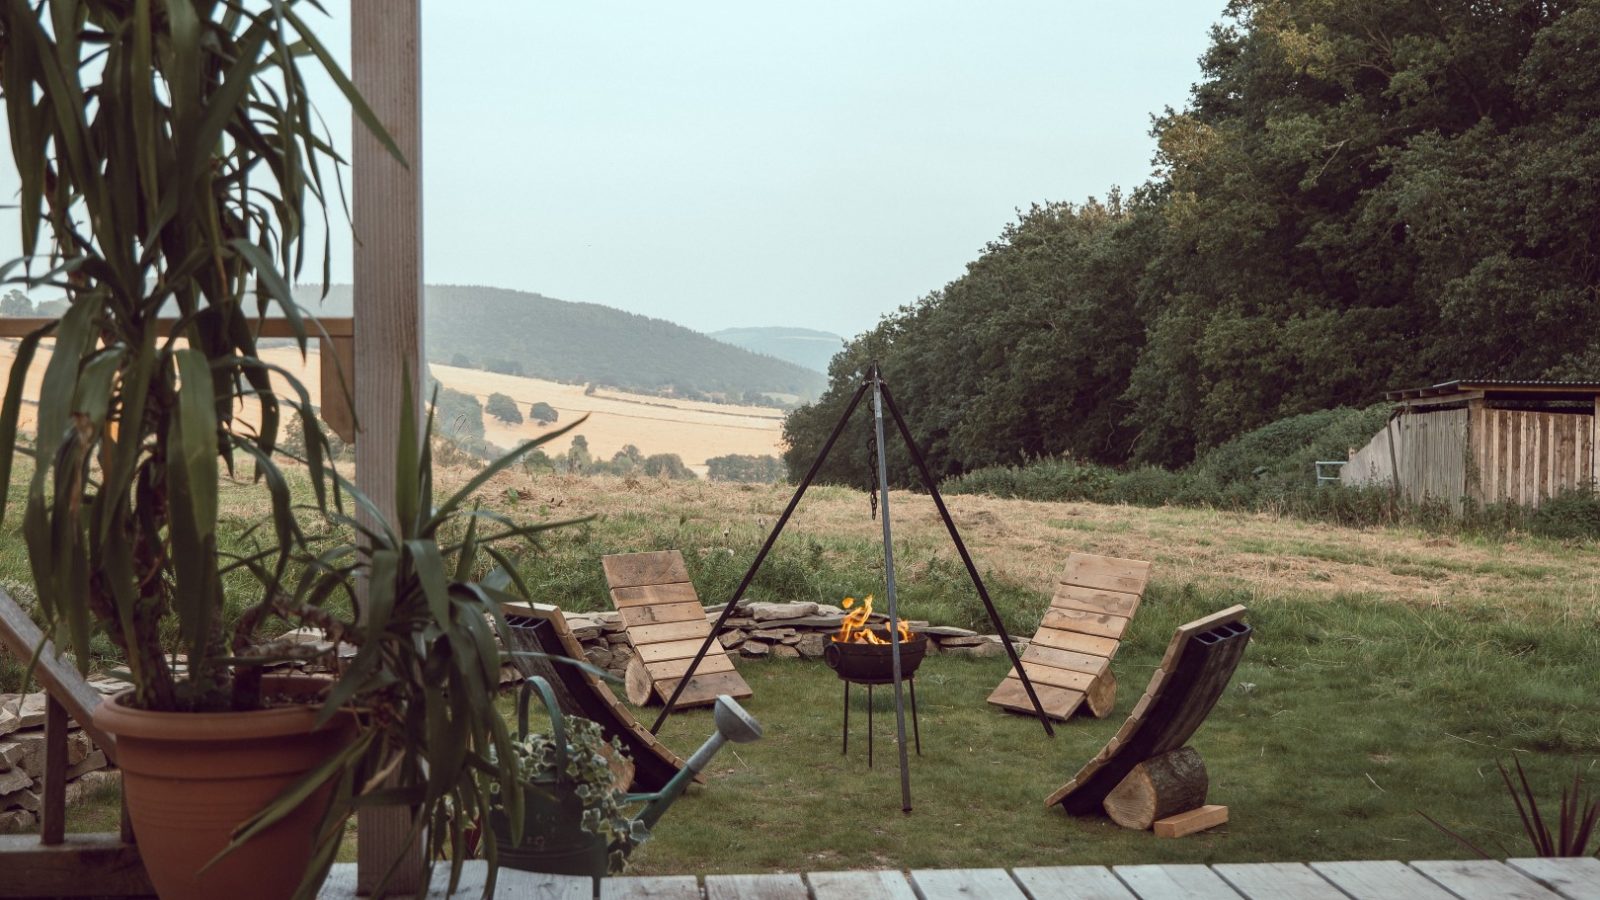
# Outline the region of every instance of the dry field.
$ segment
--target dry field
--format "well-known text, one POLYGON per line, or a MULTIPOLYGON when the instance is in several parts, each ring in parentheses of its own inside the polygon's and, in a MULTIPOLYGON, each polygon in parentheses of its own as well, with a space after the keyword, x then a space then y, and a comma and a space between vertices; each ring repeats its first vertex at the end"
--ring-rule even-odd
MULTIPOLYGON (((780 455, 783 412, 770 408, 718 404, 638 395, 603 389, 586 396, 583 386, 433 364, 431 370, 443 385, 472 395, 484 402, 494 391, 510 395, 525 412, 533 402, 547 402, 561 414, 557 424, 544 428, 529 420, 513 426, 485 415, 487 441, 508 448, 588 414, 589 420, 579 429, 595 457, 608 459, 625 445, 634 444, 646 455, 661 453, 677 454, 700 475, 706 474, 706 459, 729 454, 780 455)), ((314 352, 305 365, 294 348, 264 349, 262 358, 297 373, 311 395, 312 402, 320 405, 318 357, 314 352)), ((24 398, 35 399, 49 355, 48 342, 40 351, 30 369, 24 398)), ((0 339, 0 371, 9 376, 17 341, 0 339)), ((552 442, 547 452, 565 452, 574 435, 567 435, 552 442)), ((22 427, 32 428, 32 404, 24 404, 22 427)), ((241 417, 250 421, 253 411, 245 408, 241 417)), ((448 430, 450 423, 441 423, 441 430, 448 430)))

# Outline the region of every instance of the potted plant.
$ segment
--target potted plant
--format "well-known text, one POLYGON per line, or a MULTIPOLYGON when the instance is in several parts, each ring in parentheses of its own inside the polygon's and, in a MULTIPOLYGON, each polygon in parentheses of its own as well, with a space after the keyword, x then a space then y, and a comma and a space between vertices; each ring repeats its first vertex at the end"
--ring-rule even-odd
POLYGON ((0 413, 0 493, 10 490, 25 375, 46 338, 55 341, 42 380, 22 525, 45 633, 87 667, 96 634, 108 636, 126 665, 131 688, 104 707, 103 725, 119 735, 119 760, 142 858, 163 897, 311 895, 335 855, 345 819, 361 803, 410 803, 435 855, 462 835, 441 813, 446 801, 481 808, 491 780, 508 774, 487 761, 487 745, 511 746, 491 699, 499 657, 486 617, 497 616, 496 588, 514 586, 502 571, 486 586, 472 581, 480 550, 500 562, 494 542, 537 531, 504 524, 486 542, 445 532, 480 479, 435 511, 428 448, 410 420, 399 437, 399 516, 393 529, 329 465, 327 439, 304 387, 258 355, 252 320, 275 313, 291 322, 302 355, 318 329, 287 287, 304 262, 304 221, 324 209, 329 174, 341 161, 316 128, 300 60, 313 59, 343 90, 358 118, 397 156, 397 149, 298 11, 298 0, 246 5, 205 0, 86 0, 32 3, 0 3, 0 81, 18 174, 23 258, 0 268, 5 283, 59 289, 69 301, 67 313, 21 340, 0 413), (273 627, 310 624, 360 648, 338 681, 306 684, 263 677, 263 667, 294 653, 267 638, 273 627), (245 541, 218 528, 223 471, 257 495, 264 527, 245 541), (359 537, 361 543, 324 548, 307 536, 296 503, 359 537), (284 416, 297 416, 303 436, 303 476, 284 470, 275 456, 284 416), (343 604, 358 576, 370 584, 359 621, 343 604), (349 516, 346 499, 370 515, 349 516))

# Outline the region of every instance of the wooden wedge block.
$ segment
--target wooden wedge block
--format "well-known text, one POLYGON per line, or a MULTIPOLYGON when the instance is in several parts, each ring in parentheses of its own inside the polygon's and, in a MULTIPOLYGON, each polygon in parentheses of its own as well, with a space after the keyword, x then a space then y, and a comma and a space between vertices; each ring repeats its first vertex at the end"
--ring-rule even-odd
POLYGON ((1123 780, 1106 796, 1103 805, 1108 816, 1120 826, 1137 830, 1150 829, 1156 820, 1204 807, 1208 788, 1208 777, 1203 760, 1197 752, 1188 746, 1150 758, 1135 766, 1123 780))
POLYGON ((1158 820, 1153 823, 1153 831, 1157 837, 1177 838, 1226 824, 1229 820, 1229 811, 1226 805, 1207 805, 1158 820))

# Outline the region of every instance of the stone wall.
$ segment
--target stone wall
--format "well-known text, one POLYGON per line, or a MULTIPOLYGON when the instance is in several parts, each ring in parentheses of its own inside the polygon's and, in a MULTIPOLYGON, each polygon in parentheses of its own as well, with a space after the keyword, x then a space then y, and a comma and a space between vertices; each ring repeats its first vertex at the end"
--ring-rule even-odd
MULTIPOLYGON (((36 829, 42 801, 42 777, 44 773, 46 694, 39 692, 30 694, 0 694, 0 834, 36 829)), ((71 722, 67 743, 67 804, 73 805, 102 787, 120 783, 120 772, 110 767, 103 751, 97 748, 76 722, 71 722)), ((115 693, 126 686, 120 682, 99 677, 90 679, 90 684, 103 694, 115 693)))

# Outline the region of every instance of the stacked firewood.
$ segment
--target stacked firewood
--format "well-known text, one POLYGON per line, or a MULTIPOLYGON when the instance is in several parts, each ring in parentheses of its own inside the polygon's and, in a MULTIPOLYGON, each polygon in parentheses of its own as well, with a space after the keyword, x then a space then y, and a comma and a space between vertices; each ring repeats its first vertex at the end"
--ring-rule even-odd
MULTIPOLYGON (((0 834, 30 831, 37 827, 43 792, 42 779, 45 766, 45 741, 46 693, 39 692, 27 694, 0 694, 0 834)), ((71 806, 96 793, 120 785, 120 772, 110 767, 106 755, 74 721, 71 725, 67 740, 67 804, 71 806)), ((89 683, 103 694, 112 694, 127 686, 113 679, 96 677, 89 683)))

